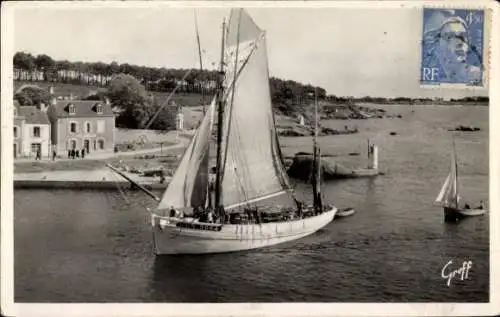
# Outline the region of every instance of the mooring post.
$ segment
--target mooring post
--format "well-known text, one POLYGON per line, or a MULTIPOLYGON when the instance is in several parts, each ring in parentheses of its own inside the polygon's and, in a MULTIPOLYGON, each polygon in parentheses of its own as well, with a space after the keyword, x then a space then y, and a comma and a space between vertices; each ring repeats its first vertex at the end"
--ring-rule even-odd
POLYGON ((376 170, 378 170, 378 146, 374 145, 373 146, 373 157, 372 168, 376 170))
POLYGON ((372 146, 369 138, 367 141, 367 158, 368 164, 367 168, 369 169, 373 168, 372 159, 372 146))

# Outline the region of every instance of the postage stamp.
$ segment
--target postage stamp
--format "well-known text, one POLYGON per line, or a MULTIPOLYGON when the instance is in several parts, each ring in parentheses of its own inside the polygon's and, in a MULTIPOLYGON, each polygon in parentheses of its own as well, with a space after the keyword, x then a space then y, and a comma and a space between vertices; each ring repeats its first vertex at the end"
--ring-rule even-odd
POLYGON ((486 72, 484 63, 485 53, 485 11, 477 9, 452 9, 424 8, 423 13, 421 65, 421 85, 427 85, 456 84, 462 86, 484 86, 486 72))

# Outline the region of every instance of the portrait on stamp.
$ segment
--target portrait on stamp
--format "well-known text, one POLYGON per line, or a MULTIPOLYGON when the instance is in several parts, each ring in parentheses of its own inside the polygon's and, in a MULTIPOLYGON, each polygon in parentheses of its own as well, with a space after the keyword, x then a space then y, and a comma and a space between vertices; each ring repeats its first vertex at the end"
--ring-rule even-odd
POLYGON ((421 64, 421 83, 425 85, 446 84, 464 84, 474 86, 483 86, 483 42, 484 10, 459 10, 423 8, 423 30, 421 64))

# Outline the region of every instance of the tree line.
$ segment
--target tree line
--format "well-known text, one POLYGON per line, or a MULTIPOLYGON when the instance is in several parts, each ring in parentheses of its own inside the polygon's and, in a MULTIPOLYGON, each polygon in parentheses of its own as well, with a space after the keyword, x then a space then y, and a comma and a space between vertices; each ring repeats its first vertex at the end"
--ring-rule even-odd
MULTIPOLYGON (((103 87, 107 87, 112 77, 118 74, 127 74, 133 76, 144 86, 147 91, 170 92, 178 86, 179 92, 192 93, 202 93, 213 94, 217 88, 219 72, 212 70, 202 70, 193 68, 184 79, 188 69, 174 69, 162 67, 152 67, 133 65, 126 63, 120 64, 115 61, 110 63, 96 62, 71 62, 67 60, 56 60, 44 53, 36 56, 26 52, 17 52, 14 56, 13 60, 15 80, 34 81, 47 81, 57 83, 64 83, 94 85, 103 87)), ((270 81, 271 93, 274 102, 284 102, 293 103, 310 97, 316 89, 319 99, 323 99, 327 96, 325 89, 302 84, 291 80, 283 80, 272 77, 270 81)))

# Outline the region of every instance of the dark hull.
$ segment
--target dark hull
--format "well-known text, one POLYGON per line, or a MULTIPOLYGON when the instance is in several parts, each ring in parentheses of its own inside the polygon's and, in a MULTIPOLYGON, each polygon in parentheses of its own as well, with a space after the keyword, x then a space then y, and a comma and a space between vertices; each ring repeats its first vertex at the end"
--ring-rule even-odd
POLYGON ((455 208, 449 207, 443 207, 445 222, 456 222, 464 218, 465 216, 459 212, 459 210, 455 208))
POLYGON ((467 217, 478 216, 482 215, 486 213, 486 210, 482 209, 459 209, 451 207, 443 207, 445 219, 446 222, 456 222, 462 219, 467 217))

